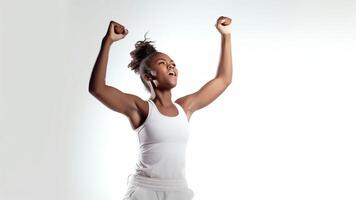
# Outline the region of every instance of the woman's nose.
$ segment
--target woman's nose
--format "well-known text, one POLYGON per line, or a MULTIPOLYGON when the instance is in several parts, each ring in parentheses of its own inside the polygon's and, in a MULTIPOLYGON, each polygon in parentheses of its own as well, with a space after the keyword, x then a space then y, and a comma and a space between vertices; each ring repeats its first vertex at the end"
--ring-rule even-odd
POLYGON ((175 67, 171 64, 169 64, 168 67, 168 69, 174 68, 175 67))

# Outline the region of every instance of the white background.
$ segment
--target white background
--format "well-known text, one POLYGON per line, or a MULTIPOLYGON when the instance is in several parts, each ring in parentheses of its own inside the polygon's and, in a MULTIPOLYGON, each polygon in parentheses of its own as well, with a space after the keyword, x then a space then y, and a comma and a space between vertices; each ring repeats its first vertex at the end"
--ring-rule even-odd
POLYGON ((355 52, 355 2, 351 0, 251 1, 102 1, 13 1, 1 2, 0 41, 0 103, 1 107, 0 144, 0 200, 95 200, 99 199, 114 200, 121 199, 126 191, 126 181, 128 174, 133 172, 137 156, 137 138, 126 117, 107 108, 87 92, 91 71, 110 20, 114 20, 129 29, 129 35, 111 46, 106 80, 108 84, 145 99, 149 97, 137 75, 127 67, 135 42, 144 39, 144 34, 149 30, 148 37, 154 41, 158 50, 166 53, 175 60, 180 74, 177 87, 173 89, 173 99, 197 90, 216 75, 220 53, 220 35, 215 26, 216 19, 222 15, 232 18, 233 81, 229 88, 213 103, 193 114, 190 123, 191 133, 187 151, 187 180, 195 195, 194 200, 236 199, 243 200, 300 200, 337 199, 350 200, 356 198, 356 139, 355 134, 356 114, 355 52))

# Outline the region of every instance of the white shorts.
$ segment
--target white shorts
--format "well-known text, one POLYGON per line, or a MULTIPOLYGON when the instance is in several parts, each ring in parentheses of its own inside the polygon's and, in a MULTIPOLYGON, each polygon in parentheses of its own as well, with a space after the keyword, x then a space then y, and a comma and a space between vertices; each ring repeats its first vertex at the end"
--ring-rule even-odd
POLYGON ((185 179, 165 179, 153 178, 142 176, 135 174, 130 174, 127 183, 128 189, 123 199, 124 200, 192 200, 194 196, 194 192, 189 188, 185 179))

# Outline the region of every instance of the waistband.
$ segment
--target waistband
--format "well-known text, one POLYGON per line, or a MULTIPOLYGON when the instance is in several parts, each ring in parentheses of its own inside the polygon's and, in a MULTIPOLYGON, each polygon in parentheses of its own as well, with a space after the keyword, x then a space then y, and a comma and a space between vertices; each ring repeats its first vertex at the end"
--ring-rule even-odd
POLYGON ((186 179, 165 179, 148 177, 136 174, 130 174, 128 177, 127 184, 131 184, 137 186, 148 188, 158 191, 169 191, 186 190, 188 187, 186 179))

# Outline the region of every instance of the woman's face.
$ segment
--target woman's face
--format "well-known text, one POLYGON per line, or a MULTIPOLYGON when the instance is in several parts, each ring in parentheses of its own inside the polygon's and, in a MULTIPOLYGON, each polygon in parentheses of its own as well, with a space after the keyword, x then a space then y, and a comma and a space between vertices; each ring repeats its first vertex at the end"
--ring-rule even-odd
POLYGON ((161 52, 159 52, 153 56, 150 60, 151 74, 152 74, 154 83, 157 88, 164 89, 170 89, 176 86, 177 83, 178 71, 174 62, 169 56, 161 52))

